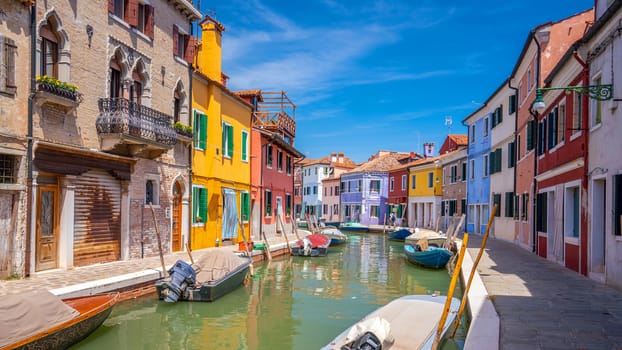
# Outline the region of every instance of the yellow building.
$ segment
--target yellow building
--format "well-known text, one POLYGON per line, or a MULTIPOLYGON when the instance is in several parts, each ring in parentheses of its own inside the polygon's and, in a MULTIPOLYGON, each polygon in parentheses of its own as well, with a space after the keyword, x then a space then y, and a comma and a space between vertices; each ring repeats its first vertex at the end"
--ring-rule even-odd
POLYGON ((250 138, 252 105, 236 95, 226 87, 226 75, 221 72, 221 61, 222 57, 221 42, 224 26, 207 16, 198 24, 202 31, 201 45, 197 48, 197 58, 193 75, 193 107, 194 111, 193 126, 194 137, 192 163, 192 224, 191 245, 193 249, 212 247, 227 241, 235 243, 242 241, 242 229, 248 240, 250 236, 248 222, 250 202, 250 138), (243 219, 244 226, 240 226, 238 219, 243 219))
POLYGON ((429 157, 418 160, 409 168, 408 213, 408 222, 414 227, 428 228, 435 229, 437 218, 440 213, 440 209, 442 200, 442 168, 440 162, 440 157, 429 157))

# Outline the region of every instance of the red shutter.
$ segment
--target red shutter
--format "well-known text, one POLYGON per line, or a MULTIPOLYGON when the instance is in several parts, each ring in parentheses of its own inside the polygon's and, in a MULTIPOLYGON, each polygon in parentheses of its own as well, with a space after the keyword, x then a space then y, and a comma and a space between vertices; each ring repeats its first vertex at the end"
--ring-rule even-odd
POLYGON ((176 25, 174 25, 173 28, 173 52, 174 56, 177 56, 178 50, 178 44, 179 46, 178 39, 178 29, 176 25))
POLYGON ((190 35, 186 35, 185 38, 186 45, 185 50, 185 58, 184 56, 185 61, 192 65, 194 61, 194 54, 195 50, 194 41, 194 37, 190 35))
POLYGON ((146 5, 145 8, 145 33, 149 38, 153 39, 154 37, 154 8, 155 7, 146 5))
POLYGON ((108 11, 109 13, 113 13, 114 15, 114 7, 115 1, 113 0, 108 0, 108 11))
POLYGON ((129 24, 134 27, 136 27, 138 23, 138 0, 128 0, 126 4, 125 18, 124 20, 129 24))

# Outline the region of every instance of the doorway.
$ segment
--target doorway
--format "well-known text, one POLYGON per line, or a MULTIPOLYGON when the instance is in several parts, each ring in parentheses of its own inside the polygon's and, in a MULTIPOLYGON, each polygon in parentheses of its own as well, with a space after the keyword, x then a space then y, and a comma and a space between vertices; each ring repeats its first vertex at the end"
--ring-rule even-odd
POLYGON ((590 275, 596 275, 590 277, 604 277, 605 269, 605 258, 606 254, 605 249, 605 245, 606 235, 605 231, 606 209, 606 179, 599 179, 592 182, 592 194, 591 227, 591 240, 590 263, 590 275))
POLYGON ((182 250, 181 237, 182 215, 182 189, 180 183, 176 182, 173 187, 173 196, 172 219, 172 240, 171 238, 172 247, 171 248, 173 252, 180 251, 182 250))
POLYGON ((38 271, 57 268, 58 266, 58 189, 56 185, 40 185, 37 191, 36 239, 35 270, 38 271))

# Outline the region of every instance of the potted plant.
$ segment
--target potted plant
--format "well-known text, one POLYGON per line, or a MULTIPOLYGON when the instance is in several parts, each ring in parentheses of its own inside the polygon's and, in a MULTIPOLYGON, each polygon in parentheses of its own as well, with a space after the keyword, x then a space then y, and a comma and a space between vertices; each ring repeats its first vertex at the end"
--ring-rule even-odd
POLYGON ((188 137, 192 138, 192 127, 185 125, 179 122, 175 122, 173 125, 173 127, 178 134, 188 137))
POLYGON ((76 101, 82 96, 78 91, 78 86, 65 82, 60 81, 56 78, 44 75, 42 76, 38 76, 36 80, 37 82, 37 86, 39 91, 44 91, 63 97, 76 101))
POLYGON ((195 218, 195 222, 200 223, 201 223, 203 219, 202 218, 201 216, 196 216, 195 218))

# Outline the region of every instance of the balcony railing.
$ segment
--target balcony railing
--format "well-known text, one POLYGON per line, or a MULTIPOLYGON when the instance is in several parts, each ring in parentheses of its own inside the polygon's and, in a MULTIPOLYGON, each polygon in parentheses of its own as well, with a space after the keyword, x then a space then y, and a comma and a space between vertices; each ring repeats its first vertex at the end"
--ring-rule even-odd
POLYGON ((98 102, 99 115, 96 121, 96 129, 101 138, 106 140, 102 144, 102 149, 115 153, 136 155, 136 149, 149 151, 150 157, 154 156, 154 149, 158 155, 169 149, 178 142, 178 136, 172 125, 172 117, 163 113, 124 98, 100 98, 98 102))

